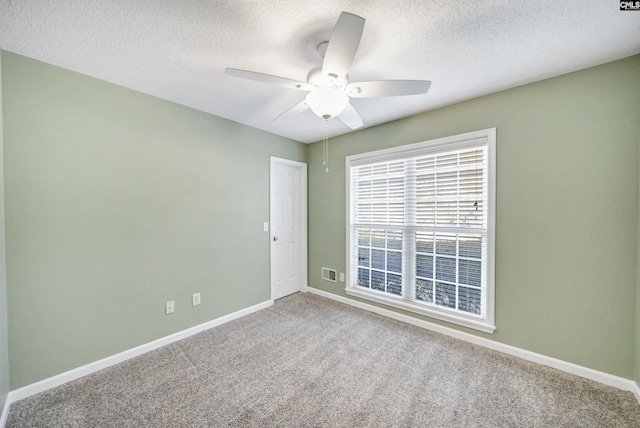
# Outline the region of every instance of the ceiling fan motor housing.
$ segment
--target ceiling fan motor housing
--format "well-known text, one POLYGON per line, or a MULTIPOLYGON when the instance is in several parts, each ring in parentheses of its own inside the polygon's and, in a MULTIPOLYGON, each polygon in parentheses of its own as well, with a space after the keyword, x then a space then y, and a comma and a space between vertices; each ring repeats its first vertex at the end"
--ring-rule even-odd
POLYGON ((336 88, 345 89, 347 84, 347 78, 340 79, 334 74, 323 75, 322 71, 322 67, 318 66, 311 69, 307 76, 307 82, 315 87, 331 87, 336 88))

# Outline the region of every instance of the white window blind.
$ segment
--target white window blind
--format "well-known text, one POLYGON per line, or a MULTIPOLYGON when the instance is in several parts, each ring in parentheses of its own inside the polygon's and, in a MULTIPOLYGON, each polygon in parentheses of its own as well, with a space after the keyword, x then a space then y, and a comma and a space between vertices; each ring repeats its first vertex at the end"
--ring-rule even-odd
POLYGON ((493 182, 495 133, 494 129, 347 158, 348 190, 348 258, 349 274, 348 293, 486 331, 493 331, 493 182))

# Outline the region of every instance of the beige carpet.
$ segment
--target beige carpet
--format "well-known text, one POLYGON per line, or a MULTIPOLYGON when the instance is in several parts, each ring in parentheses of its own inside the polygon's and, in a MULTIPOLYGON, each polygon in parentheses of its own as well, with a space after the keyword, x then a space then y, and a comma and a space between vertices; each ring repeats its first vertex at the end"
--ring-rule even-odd
POLYGON ((67 384, 15 403, 11 407, 7 427, 529 427, 640 427, 640 406, 632 394, 366 312, 310 294, 296 294, 280 300, 271 307, 67 384))

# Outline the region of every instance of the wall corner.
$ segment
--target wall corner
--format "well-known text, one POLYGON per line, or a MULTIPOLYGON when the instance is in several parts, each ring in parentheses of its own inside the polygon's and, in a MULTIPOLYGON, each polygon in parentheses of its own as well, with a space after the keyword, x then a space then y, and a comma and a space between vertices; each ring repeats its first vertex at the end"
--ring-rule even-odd
MULTIPOLYGON (((0 50, 0 414, 4 416, 8 413, 8 409, 4 408, 10 404, 8 398, 10 385, 9 381, 8 330, 7 297, 5 251, 4 207, 4 144, 3 111, 2 107, 3 103, 2 92, 2 50, 0 50)), ((4 426, 2 420, 0 420, 0 426, 4 426)))

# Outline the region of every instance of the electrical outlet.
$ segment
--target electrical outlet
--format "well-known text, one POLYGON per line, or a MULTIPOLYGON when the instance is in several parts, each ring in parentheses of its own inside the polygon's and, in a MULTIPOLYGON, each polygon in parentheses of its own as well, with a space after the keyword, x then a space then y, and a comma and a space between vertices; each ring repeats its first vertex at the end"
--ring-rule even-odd
POLYGON ((340 272, 339 275, 339 281, 341 282, 345 282, 345 274, 342 272, 340 272))
POLYGON ((175 302, 173 301, 168 301, 167 303, 166 301, 165 314, 170 314, 174 313, 174 306, 175 302))
POLYGON ((269 223, 267 222, 266 221, 263 225, 263 230, 264 232, 268 232, 269 230, 269 223))
POLYGON ((201 298, 200 293, 194 293, 192 296, 192 305, 195 306, 200 304, 201 302, 201 298))

